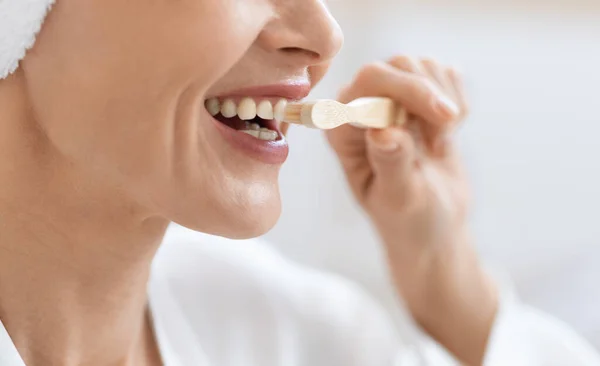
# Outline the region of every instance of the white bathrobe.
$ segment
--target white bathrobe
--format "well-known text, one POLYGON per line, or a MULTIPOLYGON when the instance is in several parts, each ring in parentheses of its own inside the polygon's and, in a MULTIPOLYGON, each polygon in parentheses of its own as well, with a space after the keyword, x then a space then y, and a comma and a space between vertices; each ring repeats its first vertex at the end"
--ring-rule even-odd
MULTIPOLYGON (((149 295, 153 324, 164 366, 435 366, 459 365, 425 336, 416 336, 411 340, 401 339, 390 315, 357 285, 343 278, 296 265, 282 257, 269 246, 257 240, 234 241, 197 233, 175 226, 168 233, 155 261, 149 288, 149 295)), ((575 334, 566 326, 546 315, 519 303, 510 294, 503 294, 501 308, 490 339, 485 366, 600 366, 600 358, 588 343, 575 334)), ((9 336, 0 323, 0 366, 25 366, 9 336)))

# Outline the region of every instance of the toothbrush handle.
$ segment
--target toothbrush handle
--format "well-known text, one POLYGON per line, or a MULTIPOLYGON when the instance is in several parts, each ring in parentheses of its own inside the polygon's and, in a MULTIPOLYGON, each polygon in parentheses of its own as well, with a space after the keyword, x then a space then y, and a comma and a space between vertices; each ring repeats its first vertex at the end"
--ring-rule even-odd
POLYGON ((369 128, 385 128, 404 122, 406 118, 405 113, 403 108, 398 108, 394 101, 388 98, 378 97, 363 97, 355 100, 348 104, 343 104, 339 102, 331 100, 323 100, 307 104, 302 108, 301 115, 302 124, 308 127, 322 129, 332 129, 345 124, 351 124, 358 127, 369 128))
POLYGON ((392 126, 394 123, 394 115, 396 108, 394 101, 388 98, 376 97, 363 97, 350 102, 347 106, 352 109, 353 119, 352 123, 355 125, 359 125, 368 128, 386 128, 392 126))
POLYGON ((347 123, 350 123, 353 119, 353 113, 352 109, 341 103, 333 100, 321 100, 304 104, 301 111, 301 121, 303 125, 307 127, 326 130, 335 128, 347 123))

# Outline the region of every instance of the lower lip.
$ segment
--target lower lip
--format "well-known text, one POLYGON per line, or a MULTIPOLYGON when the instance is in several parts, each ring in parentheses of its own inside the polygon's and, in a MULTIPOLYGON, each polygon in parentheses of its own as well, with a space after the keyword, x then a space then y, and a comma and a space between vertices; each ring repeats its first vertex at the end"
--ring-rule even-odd
POLYGON ((279 165, 283 164, 287 159, 289 152, 289 147, 285 137, 277 130, 279 136, 277 140, 270 141, 261 140, 252 136, 232 128, 220 122, 208 114, 224 138, 230 145, 239 150, 245 155, 266 164, 279 165))

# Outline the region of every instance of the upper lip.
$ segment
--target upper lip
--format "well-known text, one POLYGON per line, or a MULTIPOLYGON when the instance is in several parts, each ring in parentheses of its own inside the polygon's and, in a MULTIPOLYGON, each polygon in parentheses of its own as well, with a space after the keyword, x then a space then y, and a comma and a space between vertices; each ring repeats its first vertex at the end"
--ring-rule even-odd
POLYGON ((311 84, 309 80, 304 79, 300 80, 297 80, 268 85, 254 86, 246 87, 218 95, 219 98, 234 97, 264 97, 262 98, 276 97, 283 98, 292 101, 300 100, 306 97, 311 91, 311 84))

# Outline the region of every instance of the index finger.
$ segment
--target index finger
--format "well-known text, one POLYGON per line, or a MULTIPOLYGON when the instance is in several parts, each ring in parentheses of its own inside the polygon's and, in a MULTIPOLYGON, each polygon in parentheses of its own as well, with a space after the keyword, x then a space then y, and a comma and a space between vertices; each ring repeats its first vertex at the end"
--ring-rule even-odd
POLYGON ((363 67, 358 73, 350 87, 345 90, 340 101, 346 103, 363 96, 378 97, 387 97, 394 100, 407 110, 411 114, 415 115, 433 124, 446 124, 457 118, 460 112, 458 106, 447 96, 430 80, 426 77, 400 70, 386 63, 378 62, 363 67))

